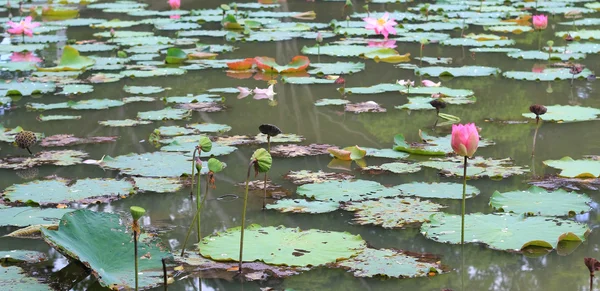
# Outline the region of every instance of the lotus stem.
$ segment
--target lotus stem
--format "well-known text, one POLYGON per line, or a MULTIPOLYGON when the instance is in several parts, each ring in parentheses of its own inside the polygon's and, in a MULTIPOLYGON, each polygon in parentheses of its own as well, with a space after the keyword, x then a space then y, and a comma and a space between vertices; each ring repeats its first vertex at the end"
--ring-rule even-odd
MULTIPOLYGON (((201 207, 201 203, 200 199, 201 195, 201 177, 200 173, 198 173, 197 184, 196 188, 197 188, 196 196, 197 208, 197 212, 200 212, 201 207)), ((198 216, 197 221, 198 225, 197 226, 197 230, 198 234, 197 235, 198 239, 198 243, 200 243, 201 238, 200 229, 200 216, 198 216)))
POLYGON ((194 222, 195 222, 197 217, 199 214, 199 212, 197 210, 196 212, 193 218, 192 217, 192 222, 189 228, 188 229, 185 240, 184 241, 182 248, 181 256, 183 257, 184 255, 186 246, 190 235, 193 228, 194 222))
POLYGON ((318 52, 318 61, 320 64, 320 44, 317 44, 318 52))
POLYGON ((538 50, 541 50, 541 41, 542 35, 542 31, 540 28, 539 32, 538 41, 538 50))
POLYGON ((202 241, 201 228, 201 211, 208 195, 209 187, 209 180, 210 178, 208 174, 207 176, 206 186, 205 189, 205 193, 200 204, 200 206, 197 210, 196 216, 197 214, 198 218, 198 235, 199 239, 198 246, 198 251, 200 254, 200 246, 202 241))
POLYGON ((534 133, 533 143, 532 150, 532 158, 534 155, 535 149, 537 136, 540 125, 540 118, 538 114, 536 117, 536 129, 534 133))
POLYGON ((591 272, 590 275, 590 291, 593 291, 593 286, 594 272, 591 272))
POLYGON ((196 147, 193 152, 192 163, 191 181, 190 198, 194 197, 193 196, 194 180, 195 166, 195 162, 196 152, 198 151, 198 147, 196 147))
MULTIPOLYGON (((267 172, 265 172, 264 177, 264 181, 263 186, 264 190, 263 203, 263 210, 266 209, 267 188, 267 172)), ((270 155, 270 137, 271 136, 267 135, 268 147, 268 151, 270 155)))
POLYGON ((30 147, 26 147, 27 151, 31 154, 29 155, 33 155, 33 154, 29 148, 30 147))
POLYGON ((468 157, 464 155, 464 161, 463 182, 463 186, 462 201, 461 222, 461 245, 464 245, 464 225, 465 225, 464 221, 466 204, 466 190, 467 170, 467 163, 468 157))
POLYGON ((240 239, 240 249, 239 258, 238 273, 241 274, 242 272, 243 250, 244 236, 245 223, 248 195, 249 185, 250 173, 252 166, 257 162, 253 160, 249 163, 245 188, 244 202, 242 216, 241 234, 240 239))
POLYGON ((163 269, 164 286, 164 290, 167 291, 168 289, 168 282, 167 271, 165 258, 162 258, 161 261, 162 261, 163 269))
MULTIPOLYGON (((134 261, 135 281, 135 290, 137 291, 138 289, 138 250, 137 246, 138 240, 137 231, 135 230, 133 230, 134 250, 134 261)), ((137 221, 133 222, 136 223, 137 223, 137 221)))

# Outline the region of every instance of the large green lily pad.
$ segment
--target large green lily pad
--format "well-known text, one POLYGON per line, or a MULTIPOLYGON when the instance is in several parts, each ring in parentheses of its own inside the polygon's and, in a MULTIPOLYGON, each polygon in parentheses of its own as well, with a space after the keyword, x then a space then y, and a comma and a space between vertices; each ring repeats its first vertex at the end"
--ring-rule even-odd
MULTIPOLYGON (((100 167, 111 169, 118 170, 125 174, 134 176, 155 177, 178 177, 184 175, 191 175, 191 157, 187 157, 180 153, 160 152, 149 153, 124 155, 113 158, 109 156, 105 156, 100 163, 100 167)), ((207 168, 203 167, 202 172, 204 175, 207 171, 207 168)))
POLYGON ((39 71, 49 71, 53 72, 60 71, 80 71, 92 66, 95 64, 95 60, 91 58, 80 55, 78 51, 74 48, 70 46, 65 46, 60 60, 58 66, 54 67, 38 68, 39 71))
MULTIPOLYGON (((468 160, 467 175, 470 178, 474 178, 489 177, 495 179, 507 178, 508 176, 519 175, 529 172, 528 169, 518 166, 514 166, 511 159, 487 159, 480 157, 475 157, 468 160)), ((434 168, 440 170, 443 175, 462 177, 464 169, 463 166, 463 157, 452 157, 444 159, 434 159, 420 163, 424 166, 434 168)))
POLYGON ((54 290, 53 288, 40 282, 36 279, 31 277, 27 277, 24 271, 20 267, 12 266, 0 268, 0 289, 13 291, 11 290, 44 291, 50 291, 54 290))
POLYGON ((141 112, 138 112, 138 118, 144 120, 158 121, 161 120, 180 120, 188 118, 191 116, 191 111, 184 109, 179 109, 167 107, 167 108, 161 110, 141 112))
POLYGON ((177 178, 156 178, 136 177, 132 177, 135 183, 135 187, 140 191, 146 192, 169 193, 177 192, 179 190, 183 187, 181 180, 177 178))
MULTIPOLYGON (((549 106, 546 106, 547 112, 540 117, 545 121, 551 121, 560 123, 573 122, 596 120, 600 114, 600 109, 593 108, 589 107, 575 106, 569 105, 553 105, 549 106)), ((536 115, 532 113, 522 113, 523 116, 531 119, 535 119, 536 115)))
POLYGON ((340 204, 336 202, 326 201, 309 201, 302 199, 283 199, 277 201, 273 204, 266 205, 266 209, 273 209, 283 213, 289 213, 287 212, 298 213, 326 213, 338 210, 340 205, 340 204))
POLYGON ((15 250, 9 251, 0 251, 0 262, 7 263, 18 263, 22 262, 31 263, 38 263, 47 260, 47 258, 45 254, 37 251, 15 250))
POLYGON ((13 185, 5 189, 3 193, 5 199, 12 202, 33 203, 45 206, 50 205, 55 205, 61 203, 70 203, 79 202, 84 203, 107 202, 114 200, 119 199, 123 196, 127 196, 132 193, 134 189, 132 184, 123 180, 120 181, 112 179, 81 179, 70 185, 70 181, 62 180, 40 180, 34 181, 24 184, 19 184, 13 185))
POLYGON ((8 226, 25 227, 30 225, 53 224, 57 223, 63 215, 73 211, 73 209, 43 208, 45 209, 34 207, 8 207, 0 204, 0 226, 8 226))
MULTIPOLYGON (((458 183, 437 183, 415 182, 404 184, 392 187, 400 191, 402 196, 416 196, 422 198, 430 198, 453 199, 462 199, 463 185, 458 183)), ((472 198, 481 193, 477 188, 469 185, 467 185, 465 198, 472 198)))
POLYGON ((30 82, 0 82, 0 96, 28 96, 40 94, 50 93, 56 91, 56 85, 52 83, 30 82))
MULTIPOLYGON (((135 277, 132 271, 133 266, 134 248, 131 230, 120 223, 121 219, 119 215, 108 213, 101 213, 88 210, 77 210, 63 216, 57 230, 42 229, 43 237, 46 242, 64 255, 82 263, 91 269, 102 286, 115 289, 132 288, 135 284, 135 277), (110 244, 108 252, 106 242, 110 244)), ((139 286, 143 289, 156 286, 162 283, 163 279, 162 264, 162 258, 172 259, 171 255, 161 249, 156 241, 148 242, 142 240, 138 242, 139 286)))
POLYGON ((404 226, 428 221, 430 215, 436 213, 445 206, 425 200, 421 200, 417 198, 394 197, 396 198, 382 198, 375 200, 370 200, 358 202, 351 202, 346 204, 342 207, 344 210, 356 212, 354 222, 361 225, 371 224, 374 225, 380 225, 385 228, 399 228, 404 226))
POLYGON ((547 160, 542 162, 547 166, 561 170, 558 176, 573 178, 595 178, 600 177, 600 160, 595 158, 585 159, 581 159, 575 160, 570 157, 564 157, 559 160, 547 160))
POLYGON ((592 201, 587 195, 573 192, 568 192, 561 189, 554 191, 548 191, 542 188, 535 186, 531 186, 527 191, 514 191, 501 193, 496 190, 490 198, 490 205, 498 210, 513 213, 531 215, 558 216, 579 214, 587 212, 591 209, 589 205, 592 201))
MULTIPOLYGON (((465 215, 465 243, 483 243, 493 249, 511 251, 522 251, 530 247, 554 249, 562 242, 580 242, 585 240, 590 230, 587 225, 568 220, 537 216, 527 217, 515 214, 487 214, 476 213, 465 215)), ((442 213, 431 215, 429 223, 424 223, 421 228, 421 233, 430 239, 443 243, 460 244, 461 234, 461 216, 442 213)))
POLYGON ((403 278, 426 277, 432 273, 441 273, 441 265, 433 259, 429 261, 423 256, 418 256, 418 254, 410 254, 400 251, 392 249, 378 249, 366 248, 363 252, 352 258, 338 262, 336 266, 348 269, 352 272, 355 277, 368 277, 403 278))
MULTIPOLYGON (((366 242, 358 235, 354 235, 344 232, 338 232, 319 230, 314 229, 303 231, 297 228, 287 228, 283 226, 275 227, 264 227, 254 224, 245 229, 244 242, 244 262, 261 261, 269 264, 295 266, 318 266, 327 264, 352 257, 359 253, 366 247, 366 242)), ((217 261, 234 261, 238 259, 239 252, 240 228, 236 227, 216 235, 204 238, 200 248, 202 255, 217 261)))
POLYGON ((327 181, 320 183, 306 184, 297 188, 297 194, 313 199, 321 201, 343 202, 352 201, 359 201, 384 197, 398 196, 400 192, 386 187, 377 182, 365 180, 344 180, 342 181, 327 181))

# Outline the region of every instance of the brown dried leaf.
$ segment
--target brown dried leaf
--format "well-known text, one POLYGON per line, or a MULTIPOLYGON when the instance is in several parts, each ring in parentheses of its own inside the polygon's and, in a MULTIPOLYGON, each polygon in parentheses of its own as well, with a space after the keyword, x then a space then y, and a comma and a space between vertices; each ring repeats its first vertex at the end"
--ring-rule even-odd
POLYGON ((341 180, 349 180, 355 178, 353 174, 344 173, 324 172, 320 170, 316 172, 304 170, 299 171, 291 171, 284 175, 284 179, 290 180, 293 184, 300 185, 312 183, 321 183, 326 181, 341 180))
POLYGON ((58 147, 78 145, 85 144, 104 143, 115 142, 118 138, 118 136, 100 136, 80 138, 70 134, 60 134, 47 137, 42 140, 40 145, 43 147, 58 147))
POLYGON ((191 103, 177 104, 174 108, 184 109, 202 112, 217 112, 222 111, 225 107, 222 105, 218 103, 214 102, 200 102, 196 103, 191 103))
POLYGON ((271 148, 271 155, 278 157, 298 157, 307 156, 326 155, 330 153, 326 150, 334 146, 327 144, 316 144, 304 145, 289 144, 285 145, 279 145, 271 148))

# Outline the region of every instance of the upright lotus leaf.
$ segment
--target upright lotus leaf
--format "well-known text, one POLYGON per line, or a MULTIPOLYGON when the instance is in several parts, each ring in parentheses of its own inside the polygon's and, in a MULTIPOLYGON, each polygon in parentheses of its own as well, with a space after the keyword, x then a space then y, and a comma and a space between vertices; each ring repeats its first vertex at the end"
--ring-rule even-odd
POLYGON ((30 207, 11 207, 0 205, 0 226, 4 227, 8 226, 25 227, 32 225, 37 225, 58 223, 61 217, 65 214, 73 211, 73 209, 46 208, 30 207))
POLYGON ((567 192, 561 189, 554 191, 548 191, 539 187, 533 186, 525 191, 514 191, 501 193, 496 190, 490 198, 490 205, 500 211, 530 215, 556 216, 573 215, 587 212, 591 209, 589 205, 592 201, 587 195, 573 192, 567 192))
MULTIPOLYGON (((491 249, 510 251, 522 251, 528 248, 540 248, 553 249, 565 242, 581 242, 585 240, 590 231, 587 225, 564 219, 537 216, 527 217, 515 214, 488 214, 475 213, 465 215, 465 243, 482 243, 488 245, 491 249)), ((421 228, 421 233, 430 239, 444 243, 459 244, 461 240, 461 216, 442 213, 431 215, 429 223, 424 223, 421 228)))
MULTIPOLYGON (((472 178, 490 177, 496 179, 506 178, 515 175, 521 175, 530 171, 524 167, 514 166, 511 159, 493 159, 489 158, 487 159, 478 156, 468 160, 467 177, 472 178)), ((420 163, 424 166, 434 168, 440 170, 442 175, 451 176, 462 177, 464 170, 462 157, 451 157, 443 159, 434 159, 420 163)))
POLYGON ((48 67, 46 68, 38 67, 38 70, 47 72, 48 71, 52 72, 61 71, 80 71, 92 66, 95 64, 95 60, 84 56, 80 56, 79 51, 72 47, 68 45, 64 47, 62 55, 57 67, 48 67))
MULTIPOLYGON (((550 121, 559 123, 576 122, 583 121, 596 120, 600 114, 600 109, 589 107, 576 106, 568 105, 552 105, 550 106, 546 106, 547 112, 540 118, 546 121, 550 121)), ((523 116, 534 120, 537 116, 533 113, 522 113, 523 116)))
POLYGON ((201 136, 198 143, 198 147, 199 147, 201 151, 206 152, 210 152, 212 148, 212 141, 206 136, 201 136))
POLYGON ((295 213, 326 213, 335 211, 339 209, 340 204, 336 202, 324 201, 310 201, 302 199, 282 199, 278 200, 273 204, 266 205, 266 209, 273 209, 283 213, 286 213, 290 212, 295 213))
POLYGON ((19 267, 13 266, 9 266, 7 267, 0 267, 0 272, 3 276, 0 276, 0 289, 5 290, 13 290, 42 291, 50 291, 55 290, 48 285, 39 282, 36 278, 27 277, 25 271, 19 267))
POLYGON ((384 197, 390 197, 400 195, 399 191, 389 188, 388 188, 377 182, 365 180, 344 180, 342 181, 327 181, 320 183, 306 184, 298 187, 296 191, 298 195, 321 201, 343 202, 352 201, 359 201, 384 197))
POLYGON ((431 272, 435 274, 440 273, 442 267, 437 259, 427 259, 427 255, 416 254, 390 249, 379 249, 367 248, 356 256, 349 259, 340 261, 334 265, 351 271, 355 277, 369 277, 402 278, 424 277, 431 276, 431 272))
POLYGON ((358 202, 350 202, 344 205, 342 209, 356 212, 354 222, 361 225, 371 224, 374 225, 380 225, 385 228, 398 228, 413 224, 429 221, 429 217, 443 208, 444 206, 428 201, 415 198, 395 197, 397 198, 382 198, 375 200, 370 200, 358 202))
POLYGON ((570 157, 564 157, 559 160, 547 160, 542 162, 547 166, 561 170, 558 176, 564 177, 585 179, 590 178, 595 178, 600 177, 600 160, 595 158, 589 159, 581 159, 575 160, 570 157))
POLYGON ((188 59, 187 53, 181 49, 179 48, 168 48, 167 50, 167 54, 165 60, 166 64, 178 64, 182 63, 188 59))
MULTIPOLYGON (((102 286, 114 289, 125 289, 134 286, 135 277, 132 271, 134 248, 130 228, 120 223, 121 219, 118 214, 94 212, 89 210, 78 210, 65 215, 61 220, 58 230, 52 230, 42 229, 43 238, 50 245, 69 258, 79 261, 91 269, 93 275, 97 277, 98 281, 102 286)), ((144 241, 143 235, 138 243, 139 265, 139 284, 142 289, 154 287, 163 282, 162 259, 172 260, 172 255, 161 248, 159 241, 144 241)))
MULTIPOLYGON (((415 143, 407 143, 403 135, 399 134, 394 137, 395 145, 393 150, 405 152, 412 154, 436 156, 449 154, 453 152, 451 145, 451 135, 440 137, 431 136, 425 132, 420 130, 419 132, 421 140, 421 142, 415 143)), ((479 147, 484 147, 494 144, 490 140, 482 139, 479 143, 479 147)))
POLYGON ((214 173, 216 173, 221 172, 224 168, 224 164, 220 161, 219 160, 214 158, 210 158, 208 161, 208 169, 214 173))
POLYGON ((262 70, 266 72, 285 73, 302 72, 306 70, 310 63, 308 57, 304 56, 295 56, 289 64, 284 66, 278 65, 273 58, 267 57, 255 57, 254 61, 255 61, 257 67, 262 70))
MULTIPOLYGON (((359 235, 355 235, 345 232, 337 232, 312 229, 303 231, 297 228, 287 228, 283 226, 275 227, 264 227, 254 224, 245 229, 244 242, 244 261, 261 261, 268 264, 276 265, 299 266, 305 267, 310 266, 316 267, 352 257, 359 253, 366 247, 366 243, 359 235)), ((200 249, 201 254, 205 257, 218 261, 237 261, 239 253, 240 228, 236 227, 203 239, 200 249)))
MULTIPOLYGON (((453 199, 462 199, 463 185, 459 183, 435 183, 415 182, 404 184, 392 187, 400 191, 402 196, 416 196, 422 198, 430 198, 453 199)), ((481 193, 480 190, 473 186, 467 185, 466 190, 466 198, 472 198, 481 193)))
POLYGON ((263 148, 261 148, 256 150, 253 154, 251 158, 252 161, 255 161, 255 171, 258 173, 265 173, 269 171, 271 167, 272 163, 272 158, 268 151, 263 148))

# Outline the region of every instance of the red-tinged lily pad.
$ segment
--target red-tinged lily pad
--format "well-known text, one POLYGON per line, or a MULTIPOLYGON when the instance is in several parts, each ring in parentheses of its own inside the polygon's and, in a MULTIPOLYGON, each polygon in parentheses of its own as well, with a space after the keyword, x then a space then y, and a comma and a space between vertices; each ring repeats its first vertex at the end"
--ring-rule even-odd
POLYGON ((292 60, 288 65, 282 66, 276 63, 274 59, 269 57, 255 57, 255 62, 258 68, 266 72, 286 73, 301 72, 305 71, 308 67, 310 63, 308 57, 304 56, 295 56, 292 60))
POLYGON ((332 147, 332 145, 324 144, 297 145, 295 144, 287 144, 285 145, 279 145, 271 148, 271 155, 278 157, 298 157, 309 156, 324 155, 329 154, 328 149, 332 147))
POLYGON ((238 71, 245 71, 251 69, 255 62, 255 58, 246 58, 245 60, 239 61, 230 62, 226 63, 227 67, 231 70, 238 71))
POLYGON ((44 138, 40 144, 43 147, 60 147, 78 145, 85 144, 106 143, 115 142, 118 138, 118 136, 97 136, 81 138, 68 134, 59 134, 44 138))

